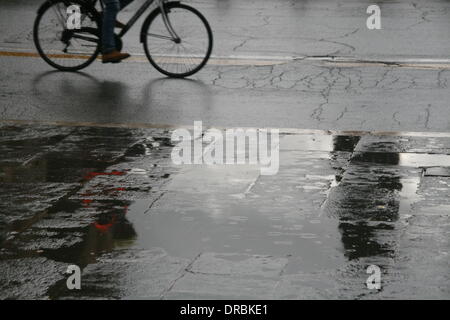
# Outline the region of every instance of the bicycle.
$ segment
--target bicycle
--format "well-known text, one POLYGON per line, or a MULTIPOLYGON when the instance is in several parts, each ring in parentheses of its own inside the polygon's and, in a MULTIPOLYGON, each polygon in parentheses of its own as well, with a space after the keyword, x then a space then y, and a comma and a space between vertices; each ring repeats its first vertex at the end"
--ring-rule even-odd
MULTIPOLYGON (((160 72, 170 77, 182 78, 193 75, 205 66, 211 54, 213 43, 213 37, 211 29, 207 20, 199 11, 178 1, 158 0, 146 0, 126 24, 119 34, 115 35, 117 48, 120 52, 122 45, 122 38, 153 3, 158 4, 149 14, 142 25, 140 35, 140 41, 143 45, 145 53, 150 63, 160 72)), ((39 8, 33 30, 33 37, 36 48, 40 56, 51 66, 62 71, 77 71, 87 67, 96 60, 101 51, 101 36, 102 12, 96 9, 100 6, 103 11, 103 3, 99 0, 48 0, 39 8), (67 21, 73 5, 79 9, 79 22, 77 28, 69 28, 67 21)))

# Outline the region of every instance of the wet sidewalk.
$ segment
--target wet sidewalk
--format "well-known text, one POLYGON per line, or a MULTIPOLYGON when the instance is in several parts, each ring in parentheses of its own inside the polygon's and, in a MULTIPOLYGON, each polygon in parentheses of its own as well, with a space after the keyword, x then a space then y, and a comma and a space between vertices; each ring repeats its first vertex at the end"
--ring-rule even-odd
POLYGON ((260 167, 252 165, 209 166, 205 165, 174 165, 170 157, 173 147, 170 129, 1 124, 0 132, 0 298, 37 298, 68 299, 74 298, 229 299, 305 299, 326 298, 347 299, 450 298, 450 196, 450 134, 381 133, 281 130, 279 170, 277 175, 260 175, 260 167), (71 291, 66 288, 66 269, 71 263, 82 267, 82 289, 71 291), (367 267, 373 264, 382 269, 382 290, 370 290, 366 288, 367 267))

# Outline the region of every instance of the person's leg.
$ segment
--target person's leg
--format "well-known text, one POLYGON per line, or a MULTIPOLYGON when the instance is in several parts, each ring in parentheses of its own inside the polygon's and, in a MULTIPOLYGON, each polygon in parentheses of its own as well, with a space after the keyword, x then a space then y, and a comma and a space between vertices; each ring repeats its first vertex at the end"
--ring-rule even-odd
MULTIPOLYGON (((120 10, 124 9, 127 6, 132 2, 135 0, 119 0, 120 2, 120 10)), ((124 28, 125 26, 126 25, 120 22, 121 21, 116 20, 116 22, 115 27, 120 28, 124 28)))
POLYGON ((116 47, 114 35, 114 31, 116 20, 117 15, 121 8, 120 7, 121 5, 119 0, 103 0, 104 2, 103 24, 102 27, 102 48, 103 54, 107 54, 116 50, 116 47))
POLYGON ((121 10, 127 6, 132 2, 135 0, 120 0, 120 2, 121 10))

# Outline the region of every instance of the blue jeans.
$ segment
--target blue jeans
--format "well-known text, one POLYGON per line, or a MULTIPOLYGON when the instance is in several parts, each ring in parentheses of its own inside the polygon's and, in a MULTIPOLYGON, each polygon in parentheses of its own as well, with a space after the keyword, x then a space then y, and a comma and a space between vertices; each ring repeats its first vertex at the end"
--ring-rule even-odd
POLYGON ((102 31, 102 50, 103 54, 109 53, 116 50, 116 45, 114 35, 114 30, 117 16, 118 12, 132 2, 134 0, 103 0, 104 6, 103 18, 102 31))

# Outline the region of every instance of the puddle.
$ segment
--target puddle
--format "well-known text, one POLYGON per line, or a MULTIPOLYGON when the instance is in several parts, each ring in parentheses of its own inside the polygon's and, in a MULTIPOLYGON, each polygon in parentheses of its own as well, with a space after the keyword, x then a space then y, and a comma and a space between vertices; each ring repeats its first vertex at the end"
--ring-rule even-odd
MULTIPOLYGON (((398 239, 407 222, 413 204, 421 199, 417 194, 421 171, 402 167, 409 167, 418 168, 422 164, 428 161, 440 162, 445 161, 446 157, 435 157, 435 155, 399 153, 395 152, 367 152, 355 151, 338 185, 330 190, 327 199, 323 207, 327 215, 335 217, 339 222, 339 228, 345 256, 350 260, 370 257, 374 261, 383 264, 383 260, 396 255, 398 239)), ((376 149, 378 144, 366 139, 361 141, 357 149, 376 149)), ((387 144, 383 142, 382 146, 383 150, 397 150, 400 142, 387 144)))
POLYGON ((175 204, 167 201, 171 195, 166 195, 167 199, 161 198, 159 206, 153 208, 150 213, 144 213, 150 204, 144 200, 135 201, 129 208, 129 213, 127 217, 134 227, 137 237, 131 248, 148 249, 155 247, 161 247, 171 255, 192 258, 202 252, 241 253, 268 254, 277 257, 291 255, 306 257, 302 264, 302 268, 311 268, 321 261, 320 265, 327 268, 339 265, 343 261, 338 258, 339 245, 336 221, 325 217, 306 220, 302 217, 296 218, 291 216, 287 219, 280 215, 274 221, 270 215, 264 214, 251 205, 243 203, 231 205, 225 205, 222 199, 207 198, 207 202, 213 202, 203 207, 195 205, 196 201, 202 201, 185 198, 179 199, 175 204), (173 210, 185 200, 185 210, 173 210), (214 201, 218 202, 217 212, 207 210, 213 206, 214 201))
MULTIPOLYGON (((110 253, 120 251, 135 252, 160 248, 170 256, 190 261, 201 253, 210 252, 233 255, 237 262, 249 253, 267 255, 289 260, 284 274, 332 272, 370 258, 373 263, 382 265, 399 254, 399 239, 407 226, 413 205, 423 198, 417 194, 420 181, 421 167, 426 167, 425 176, 445 176, 449 173, 450 155, 393 152, 405 141, 364 145, 360 136, 303 134, 305 135, 286 135, 281 139, 280 172, 274 176, 261 176, 259 166, 185 166, 174 170, 169 160, 153 171, 155 165, 146 159, 171 146, 169 138, 143 138, 123 154, 128 162, 122 169, 113 170, 106 156, 117 155, 115 151, 99 156, 105 150, 101 148, 85 154, 82 147, 62 158, 53 153, 35 158, 24 165, 7 163, 0 164, 0 182, 6 183, 50 181, 60 181, 62 177, 91 186, 73 195, 73 187, 62 184, 48 185, 36 185, 27 192, 32 196, 36 190, 48 188, 48 197, 53 196, 52 190, 64 190, 72 195, 67 199, 59 200, 42 213, 14 223, 5 231, 11 239, 11 247, 27 255, 44 257, 58 261, 75 263, 83 266, 96 263, 98 258, 110 253), (370 152, 354 151, 358 143, 361 148, 370 152), (371 152, 381 147, 383 152, 371 152), (155 179, 165 183, 153 184, 155 179)), ((428 213, 442 216, 448 212, 448 204, 434 204, 428 213)), ((122 266, 125 276, 133 271, 122 266)))
POLYGON ((423 198, 418 195, 418 190, 420 182, 420 177, 412 177, 410 178, 402 178, 401 181, 402 188, 399 194, 400 201, 400 205, 399 212, 403 215, 409 215, 413 204, 421 200, 423 198))

